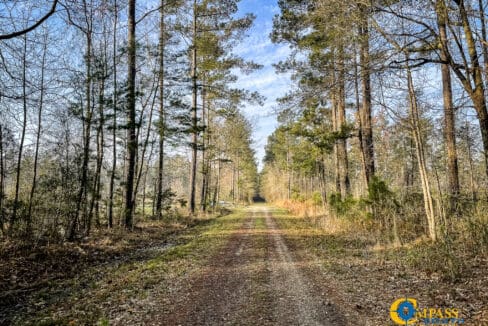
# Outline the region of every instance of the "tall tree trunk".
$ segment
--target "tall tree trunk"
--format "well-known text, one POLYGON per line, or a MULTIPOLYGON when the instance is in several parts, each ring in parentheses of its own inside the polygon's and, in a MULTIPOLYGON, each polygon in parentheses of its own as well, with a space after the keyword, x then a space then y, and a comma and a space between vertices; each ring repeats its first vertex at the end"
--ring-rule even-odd
POLYGON ((25 137, 26 132, 27 120, 27 79, 26 75, 27 67, 27 37, 28 36, 24 35, 24 42, 22 62, 22 72, 23 112, 23 118, 21 136, 18 155, 16 173, 15 194, 13 206, 13 210, 10 222, 10 232, 12 232, 17 218, 17 214, 19 203, 20 177, 21 179, 21 167, 25 137))
MULTIPOLYGON (((102 73, 102 75, 99 81, 98 108, 99 120, 99 124, 97 130, 97 156, 96 169, 94 179, 94 194, 90 206, 90 210, 88 216, 88 226, 86 231, 86 235, 89 235, 91 229, 91 225, 93 210, 96 206, 96 210, 95 219, 98 227, 99 221, 98 209, 100 197, 101 178, 101 174, 104 156, 104 136, 105 116, 104 112, 105 98, 105 82, 106 70, 104 66, 102 73)), ((105 60, 106 56, 102 59, 105 60)))
POLYGON ((360 116, 361 126, 361 137, 363 154, 365 163, 364 168, 365 168, 364 175, 365 173, 368 188, 371 180, 375 173, 374 144, 373 139, 372 116, 371 76, 370 67, 370 55, 369 36, 368 7, 361 5, 360 8, 360 12, 361 20, 359 29, 360 43, 360 55, 361 75, 362 97, 362 104, 359 116, 360 116))
POLYGON ((428 234, 432 241, 437 240, 436 222, 434 209, 427 168, 425 157, 425 150, 420 125, 420 116, 417 99, 413 82, 412 74, 410 69, 407 65, 407 74, 408 90, 410 102, 410 114, 412 131, 416 147, 419 171, 422 184, 422 188, 424 200, 424 206, 427 219, 428 234))
POLYGON ((85 236, 89 235, 91 231, 92 222, 94 209, 98 200, 97 196, 100 178, 101 167, 101 163, 100 159, 101 155, 100 137, 101 139, 100 132, 100 127, 97 128, 96 141, 97 158, 96 161, 95 174, 93 177, 93 194, 89 206, 88 213, 86 219, 85 236))
POLYGON ((196 207, 196 174, 197 170, 198 134, 197 102, 198 91, 197 86, 197 46, 196 42, 197 36, 197 5, 196 0, 194 0, 193 7, 193 32, 192 55, 192 65, 191 69, 192 87, 192 104, 191 108, 192 116, 192 156, 191 165, 190 188, 190 201, 189 206, 190 214, 194 215, 196 207))
POLYGON ((237 157, 236 174, 236 197, 237 203, 240 203, 241 199, 240 184, 240 152, 238 149, 237 153, 237 157))
POLYGON ((164 159, 165 125, 164 89, 164 60, 165 38, 165 0, 161 0, 160 7, 160 16, 159 39, 159 44, 158 48, 159 52, 159 126, 158 124, 159 144, 158 169, 157 187, 156 210, 157 217, 161 219, 162 207, 164 167, 164 159))
POLYGON ((361 191, 363 194, 367 194, 368 182, 367 174, 367 170, 365 152, 363 145, 363 137, 362 133, 363 131, 361 115, 362 114, 362 110, 359 91, 359 64, 358 60, 357 49, 355 45, 354 50, 354 84, 356 111, 356 119, 358 126, 357 130, 358 134, 358 144, 360 152, 362 169, 363 187, 362 185, 361 191))
POLYGON ((232 202, 235 203, 235 196, 236 192, 235 187, 236 189, 235 184, 236 183, 235 180, 236 179, 235 177, 236 173, 235 164, 236 163, 232 162, 232 191, 231 189, 232 195, 232 202))
POLYGON ((114 198, 115 176, 117 164, 117 106, 118 102, 117 77, 117 33, 118 13, 117 0, 114 0, 114 14, 113 37, 113 81, 113 106, 112 129, 113 144, 112 153, 112 167, 110 179, 109 192, 109 201, 108 224, 109 228, 113 228, 113 214, 114 198))
POLYGON ((156 216, 156 205, 157 187, 158 187, 157 180, 156 181, 152 186, 153 186, 153 190, 152 205, 152 216, 156 216))
POLYGON ((291 161, 291 157, 289 141, 289 136, 287 131, 286 137, 287 147, 286 158, 286 162, 287 182, 287 200, 291 200, 292 194, 292 180, 291 161))
POLYGON ((325 170, 325 166, 323 158, 321 160, 317 161, 319 176, 319 185, 321 194, 322 204, 323 208, 325 209, 327 205, 327 186, 325 170))
POLYGON ((92 73, 92 34, 90 30, 85 33, 87 44, 85 57, 86 73, 85 89, 86 101, 85 114, 83 118, 84 125, 83 150, 83 155, 82 168, 80 180, 80 188, 77 197, 76 209, 69 231, 68 238, 71 242, 75 238, 80 218, 80 211, 85 211, 85 202, 84 197, 86 198, 88 184, 88 166, 90 158, 91 125, 93 112, 91 103, 92 73))
POLYGON ((214 191, 213 200, 214 208, 217 206, 220 199, 219 197, 220 191, 221 170, 221 158, 218 159, 217 174, 216 183, 214 191))
POLYGON ((33 176, 31 189, 29 199, 29 204, 27 218, 27 231, 28 235, 31 231, 32 215, 32 210, 33 202, 36 190, 37 182, 38 162, 39 152, 40 138, 42 130, 42 116, 44 101, 44 90, 45 68, 47 53, 47 35, 44 40, 44 44, 43 53, 41 61, 41 69, 40 86, 41 84, 38 114, 38 127, 36 135, 36 139, 34 159, 33 166, 33 176))
POLYGON ((3 207, 4 199, 4 161, 3 140, 3 126, 1 122, 0 123, 0 231, 4 233, 4 211, 3 207))
POLYGON ((202 123, 204 124, 205 128, 204 132, 202 136, 202 179, 201 192, 200 205, 202 212, 206 211, 207 190, 208 184, 208 172, 209 174, 207 163, 208 158, 207 157, 207 146, 208 148, 207 137, 209 132, 208 128, 209 112, 206 106, 206 92, 205 88, 202 88, 201 96, 202 104, 202 123))
MULTIPOLYGON (((212 167, 210 154, 209 154, 206 161, 205 168, 205 186, 203 190, 203 200, 204 198, 203 205, 203 209, 206 210, 209 197, 210 197, 210 188, 212 180, 212 167)), ((212 124, 211 126, 212 121, 211 110, 207 108, 207 112, 206 135, 206 140, 207 152, 211 146, 212 124)))
POLYGON ((146 170, 144 174, 143 180, 142 199, 142 218, 144 221, 146 214, 145 215, 146 206, 146 196, 147 178, 149 168, 149 164, 146 165, 146 170))
POLYGON ((446 212, 445 206, 443 198, 444 197, 441 186, 437 167, 433 164, 433 170, 437 188, 438 198, 435 199, 437 205, 438 215, 441 219, 443 226, 447 227, 446 212))
POLYGON ((133 194, 135 171, 135 161, 137 149, 136 126, 136 103, 135 92, 136 70, 136 63, 135 14, 136 0, 129 0, 128 3, 128 82, 127 111, 127 165, 125 197, 125 210, 124 214, 125 218, 125 227, 132 231, 133 225, 134 203, 133 194))
POLYGON ((337 103, 337 122, 338 130, 341 135, 337 141, 338 147, 337 146, 339 165, 339 170, 341 197, 343 201, 350 193, 349 166, 347 148, 347 136, 345 132, 347 122, 346 119, 346 105, 345 82, 345 66, 343 48, 339 52, 338 64, 337 89, 337 94, 338 98, 337 103))
POLYGON ((403 142, 403 150, 407 153, 408 157, 404 162, 403 169, 403 185, 405 194, 409 193, 411 188, 414 183, 414 171, 415 161, 414 146, 414 142, 412 137, 406 137, 403 142))
MULTIPOLYGON (((444 115, 444 134, 447 152, 447 165, 449 202, 448 211, 450 213, 454 212, 457 200, 460 190, 459 182, 458 165, 455 131, 455 114, 452 96, 452 88, 450 70, 448 63, 447 65, 448 55, 446 52, 448 45, 447 26, 447 10, 443 7, 437 8, 437 21, 441 43, 442 43, 440 55, 441 55, 441 60, 446 63, 441 64, 442 85, 443 93, 444 115)), ((444 6, 444 1, 438 1, 437 6, 444 6)))
MULTIPOLYGON (((337 141, 335 141, 333 149, 334 153, 334 172, 335 194, 341 194, 341 184, 340 163, 339 146, 337 141)), ((338 118, 338 106, 337 95, 334 89, 331 95, 331 111, 332 119, 331 117, 332 123, 332 130, 337 133, 339 131, 338 118)))

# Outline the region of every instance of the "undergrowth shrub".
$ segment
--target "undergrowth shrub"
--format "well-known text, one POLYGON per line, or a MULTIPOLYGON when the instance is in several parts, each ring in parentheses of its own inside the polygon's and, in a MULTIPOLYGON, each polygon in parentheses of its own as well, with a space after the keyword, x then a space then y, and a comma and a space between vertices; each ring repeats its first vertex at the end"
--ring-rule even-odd
POLYGON ((376 176, 374 176, 370 182, 368 189, 368 196, 365 200, 369 206, 370 210, 369 213, 378 223, 376 237, 378 242, 392 243, 397 246, 402 244, 402 237, 399 231, 401 222, 403 222, 401 216, 401 205, 398 201, 394 192, 390 189, 385 181, 376 176))
POLYGON ((325 216, 326 212, 323 207, 324 206, 314 204, 313 200, 287 200, 278 202, 277 201, 277 205, 282 207, 286 209, 291 212, 295 216, 308 218, 309 217, 325 216))
POLYGON ((361 208, 361 200, 356 199, 351 196, 347 196, 343 201, 340 193, 333 193, 329 195, 329 204, 331 209, 337 216, 341 217, 345 217, 355 219, 364 215, 364 211, 361 208))
POLYGON ((488 254, 488 214, 486 213, 488 210, 488 203, 484 202, 478 202, 473 208, 465 213, 462 217, 456 218, 452 218, 448 221, 450 222, 447 228, 450 234, 454 236, 459 244, 459 246, 464 248, 464 250, 477 254, 481 254, 485 255, 488 254))
POLYGON ((329 203, 331 211, 335 216, 350 220, 354 225, 358 225, 369 232, 369 237, 373 236, 377 242, 382 242, 400 244, 400 238, 399 225, 402 224, 401 217, 401 206, 396 198, 396 194, 390 190, 386 182, 377 177, 373 177, 370 183, 367 196, 363 198, 356 199, 351 196, 341 199, 341 195, 337 193, 330 194, 329 199, 329 203))
POLYGON ((465 267, 464 261, 460 255, 455 251, 453 239, 449 238, 449 237, 435 243, 424 241, 416 243, 413 247, 407 249, 406 254, 399 257, 404 260, 402 263, 426 273, 429 275, 436 274, 443 279, 448 281, 455 282, 462 274, 465 267))
POLYGON ((386 246, 414 245, 412 255, 422 257, 419 261, 427 259, 426 269, 437 270, 442 274, 448 273, 450 279, 455 279, 462 267, 461 258, 468 253, 471 257, 476 254, 487 255, 488 249, 488 203, 483 201, 468 203, 467 200, 462 201, 463 213, 445 217, 437 216, 439 239, 435 245, 426 240, 426 221, 422 193, 413 191, 406 193, 399 193, 390 189, 385 181, 375 177, 371 181, 367 197, 358 199, 350 196, 342 200, 339 193, 329 193, 326 205, 322 204, 320 192, 313 193, 310 199, 306 199, 296 194, 296 200, 285 201, 278 204, 288 210, 295 216, 306 217, 316 225, 334 231, 368 238, 386 246), (428 257, 420 252, 423 246, 427 252, 432 249, 432 255, 428 257), (415 245, 420 241, 423 245, 415 245))
POLYGON ((370 249, 376 250, 380 258, 396 262, 397 265, 423 272, 429 276, 438 277, 447 282, 459 282, 475 272, 474 266, 482 266, 488 253, 488 203, 483 201, 472 203, 463 203, 462 216, 459 212, 450 216, 437 216, 439 240, 432 242, 426 235, 426 221, 421 192, 399 193, 391 190, 384 181, 376 178, 371 183, 367 197, 358 199, 351 197, 341 200, 340 194, 334 193, 329 194, 327 204, 321 206, 320 193, 313 194, 312 198, 305 200, 286 201, 278 204, 291 212, 293 216, 305 217, 317 227, 325 229, 328 233, 345 235, 349 239, 367 239, 376 245, 370 249))
POLYGON ((417 268, 427 273, 435 273, 447 281, 455 282, 468 275, 471 262, 478 259, 488 254, 488 215, 485 213, 488 208, 486 203, 479 202, 474 205, 461 216, 452 216, 447 218, 446 225, 441 225, 440 230, 440 236, 438 241, 434 243, 426 240, 416 243, 406 251, 406 263, 412 267, 417 268))

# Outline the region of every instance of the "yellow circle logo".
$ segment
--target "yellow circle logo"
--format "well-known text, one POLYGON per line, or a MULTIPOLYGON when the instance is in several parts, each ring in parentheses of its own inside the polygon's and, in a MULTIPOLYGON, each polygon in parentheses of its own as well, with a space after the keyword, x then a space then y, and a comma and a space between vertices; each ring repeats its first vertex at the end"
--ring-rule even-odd
POLYGON ((414 325, 417 321, 416 314, 418 306, 417 304, 417 300, 412 298, 401 298, 392 303, 390 310, 390 316, 393 322, 399 325, 414 325))

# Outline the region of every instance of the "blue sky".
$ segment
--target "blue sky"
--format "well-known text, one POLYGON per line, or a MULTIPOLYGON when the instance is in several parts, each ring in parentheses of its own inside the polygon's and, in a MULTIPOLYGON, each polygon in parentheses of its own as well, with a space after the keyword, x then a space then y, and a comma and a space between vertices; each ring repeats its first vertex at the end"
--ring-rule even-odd
POLYGON ((253 124, 254 128, 254 149, 256 150, 258 163, 261 168, 262 160, 264 156, 264 148, 268 136, 273 132, 277 125, 276 118, 274 113, 276 106, 276 99, 284 95, 289 90, 291 83, 288 75, 277 75, 272 65, 286 58, 290 52, 288 46, 279 44, 274 44, 270 41, 269 37, 272 27, 272 20, 274 15, 280 12, 276 0, 242 0, 239 5, 239 14, 252 13, 256 15, 255 24, 248 33, 249 36, 238 46, 234 49, 234 53, 246 59, 264 65, 262 69, 249 75, 241 75, 239 78, 239 87, 258 92, 267 98, 263 106, 249 105, 243 108, 243 112, 253 124))

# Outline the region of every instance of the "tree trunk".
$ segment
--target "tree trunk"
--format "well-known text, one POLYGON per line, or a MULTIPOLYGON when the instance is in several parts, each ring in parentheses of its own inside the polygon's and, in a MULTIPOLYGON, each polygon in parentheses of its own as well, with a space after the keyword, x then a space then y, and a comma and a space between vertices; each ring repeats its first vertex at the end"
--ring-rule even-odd
POLYGON ((0 124, 0 231, 4 232, 4 211, 3 207, 4 193, 4 163, 3 142, 3 126, 1 122, 0 124))
POLYGON ((356 120, 358 125, 357 129, 358 135, 358 144, 360 152, 361 159, 362 173, 363 182, 362 183, 361 192, 363 195, 367 195, 368 181, 367 174, 367 170, 365 152, 363 145, 363 137, 362 133, 363 131, 361 115, 363 110, 362 110, 359 91, 359 74, 358 67, 360 63, 358 61, 357 49, 358 48, 354 47, 354 83, 356 111, 356 120))
POLYGON ((117 0, 114 0, 114 15, 113 38, 113 88, 114 86, 113 95, 113 106, 112 135, 113 139, 112 158, 112 167, 110 179, 109 192, 109 201, 108 224, 108 228, 113 228, 113 213, 114 199, 115 177, 117 162, 117 105, 118 101, 117 78, 117 31, 118 13, 117 0))
POLYGON ((236 163, 232 162, 232 194, 232 202, 235 203, 235 191, 236 193, 235 186, 235 175, 236 173, 235 164, 236 163))
MULTIPOLYGON (((447 63, 440 64, 441 66, 444 112, 444 134, 447 152, 447 163, 448 185, 449 204, 448 209, 449 214, 454 212, 458 196, 460 191, 458 169, 458 162, 455 133, 455 114, 452 96, 452 90, 450 70, 449 66, 447 63)), ((447 23, 446 10, 443 8, 437 8, 437 21, 440 38, 442 45, 440 54, 442 62, 447 62, 448 58, 446 51, 448 45, 448 41, 446 25, 447 23)), ((443 1, 438 1, 438 5, 443 5, 443 1)))
POLYGON ((128 85, 127 108, 127 163, 127 167, 125 191, 125 210, 124 214, 125 218, 125 228, 132 231, 133 225, 134 203, 133 194, 135 171, 135 161, 137 149, 136 126, 136 103, 135 92, 136 70, 136 59, 135 20, 135 14, 136 0, 129 0, 128 5, 128 85))
POLYGON ((19 204, 20 176, 21 178, 21 167, 23 151, 27 124, 27 81, 26 77, 27 63, 27 38, 24 34, 23 60, 22 65, 22 72, 23 112, 23 119, 21 135, 18 156, 16 172, 15 195, 14 199, 12 215, 10 221, 10 234, 13 230, 13 228, 17 218, 17 212, 19 204))
POLYGON ((202 122, 205 126, 205 130, 202 136, 202 179, 201 192, 200 205, 202 212, 206 211, 207 192, 209 179, 208 163, 207 153, 207 149, 208 145, 207 138, 209 132, 208 127, 209 116, 209 112, 206 107, 206 91, 203 87, 201 94, 202 100, 202 122))
MULTIPOLYGON (((340 158, 338 146, 338 142, 335 140, 333 149, 334 153, 334 172, 335 190, 336 194, 342 194, 341 187, 340 163, 340 158)), ((336 95, 334 91, 331 95, 332 121, 332 128, 333 132, 339 132, 338 119, 338 102, 336 99, 336 95)))
POLYGON ((87 47, 85 56, 86 72, 85 92, 86 98, 85 116, 83 117, 84 125, 84 135, 83 139, 84 143, 83 148, 83 158, 80 182, 80 188, 77 197, 76 210, 69 231, 68 238, 70 241, 74 240, 80 217, 80 212, 81 210, 85 211, 84 195, 86 197, 87 188, 88 168, 90 157, 90 147, 92 111, 91 103, 92 65, 92 36, 91 31, 87 31, 85 35, 87 39, 87 47))
MULTIPOLYGON (((210 194, 211 189, 210 189, 212 181, 212 165, 210 157, 208 157, 206 163, 205 167, 206 169, 206 182, 204 192, 204 207, 205 211, 207 209, 208 201, 211 195, 210 194)), ((211 111, 207 109, 207 120, 206 135, 207 141, 206 139, 207 149, 207 151, 211 143, 211 136, 212 130, 211 121, 212 123, 211 116, 211 111)))
POLYGON ((287 181, 287 200, 291 200, 292 186, 292 181, 291 162, 291 158, 289 142, 289 136, 287 132, 286 137, 287 146, 286 161, 287 181))
POLYGON ((346 119, 346 105, 345 82, 345 66, 343 48, 339 53, 338 68, 339 72, 337 78, 337 94, 338 98, 337 103, 337 125, 340 136, 337 141, 337 147, 339 166, 340 190, 342 200, 345 200, 350 193, 350 183, 348 170, 349 170, 347 147, 347 137, 345 131, 347 122, 346 119))
POLYGON ((47 35, 44 41, 43 55, 41 61, 41 78, 40 76, 41 92, 39 101, 38 118, 38 127, 36 135, 36 141, 34 158, 33 167, 33 176, 32 185, 29 198, 29 204, 27 218, 27 231, 28 235, 31 231, 32 215, 32 209, 37 183, 38 160, 39 152, 40 138, 42 130, 42 116, 44 100, 44 86, 45 68, 47 52, 47 35))
POLYGON ((146 206, 145 208, 146 200, 146 194, 147 180, 147 176, 149 168, 149 164, 147 164, 146 167, 146 171, 144 174, 143 180, 142 199, 142 218, 144 221, 145 217, 145 212, 146 206))
POLYGON ((164 96, 164 59, 165 37, 165 13, 164 8, 165 0, 161 0, 160 7, 160 17, 159 40, 159 126, 158 130, 159 136, 159 145, 158 168, 157 190, 156 207, 156 213, 158 218, 161 218, 163 189, 164 165, 164 155, 165 119, 164 96))
POLYGON ((213 198, 214 208, 217 206, 220 199, 219 196, 220 192, 220 188, 221 170, 221 159, 219 159, 218 162, 217 172, 217 176, 215 188, 213 198))
POLYGON ((432 241, 436 241, 437 237, 436 228, 436 222, 430 185, 428 177, 427 166, 425 158, 425 150, 420 127, 420 116, 417 99, 413 83, 412 73, 409 67, 407 66, 408 91, 410 102, 410 114, 412 131, 416 147, 419 171, 422 184, 422 188, 424 200, 424 206, 427 220, 428 234, 432 241))
POLYGON ((326 188, 327 184, 325 172, 325 165, 323 159, 319 161, 317 161, 317 162, 319 173, 319 185, 321 194, 322 204, 323 208, 325 209, 327 205, 327 190, 326 188))
POLYGON ((439 175, 437 169, 437 168, 434 164, 433 169, 434 175, 436 183, 438 195, 438 199, 437 197, 436 202, 438 209, 438 216, 440 217, 444 227, 447 227, 446 212, 444 203, 443 196, 442 188, 441 188, 439 175))
POLYGON ((237 159, 236 178, 236 197, 237 203, 240 203, 241 198, 240 185, 240 152, 238 149, 237 154, 237 159))
POLYGON ((152 216, 156 216, 156 206, 157 186, 158 188, 157 179, 152 186, 153 186, 153 190, 152 205, 152 216))
POLYGON ((359 116, 360 116, 361 139, 364 159, 365 163, 364 168, 365 168, 364 175, 365 173, 368 188, 371 180, 375 173, 374 144, 373 139, 372 116, 372 104, 371 87, 369 45, 369 28, 367 7, 362 5, 360 6, 361 21, 359 30, 360 42, 360 55, 361 75, 362 97, 362 104, 359 116))
POLYGON ((403 148, 407 156, 408 156, 404 162, 403 169, 403 185, 405 193, 409 193, 411 188, 414 183, 414 177, 415 155, 413 154, 414 150, 414 142, 412 137, 406 137, 403 142, 403 148))
POLYGON ((197 46, 196 41, 197 35, 197 7, 196 0, 194 0, 193 7, 193 32, 192 55, 192 65, 191 69, 192 87, 192 104, 191 108, 192 116, 192 157, 191 164, 190 187, 190 197, 189 210, 191 215, 195 215, 196 203, 196 174, 197 170, 198 134, 197 102, 198 91, 197 86, 197 46))
MULTIPOLYGON (((104 127, 105 123, 104 106, 105 80, 106 70, 107 69, 103 68, 102 75, 99 81, 98 108, 99 120, 99 124, 97 130, 97 156, 96 169, 94 179, 94 192, 90 206, 88 217, 88 226, 86 230, 86 235, 89 235, 91 229, 91 225, 93 210, 95 206, 96 209, 95 219, 98 227, 99 223, 98 208, 100 197, 101 178, 101 174, 104 156, 104 127)), ((106 58, 102 59, 105 60, 106 58)))

